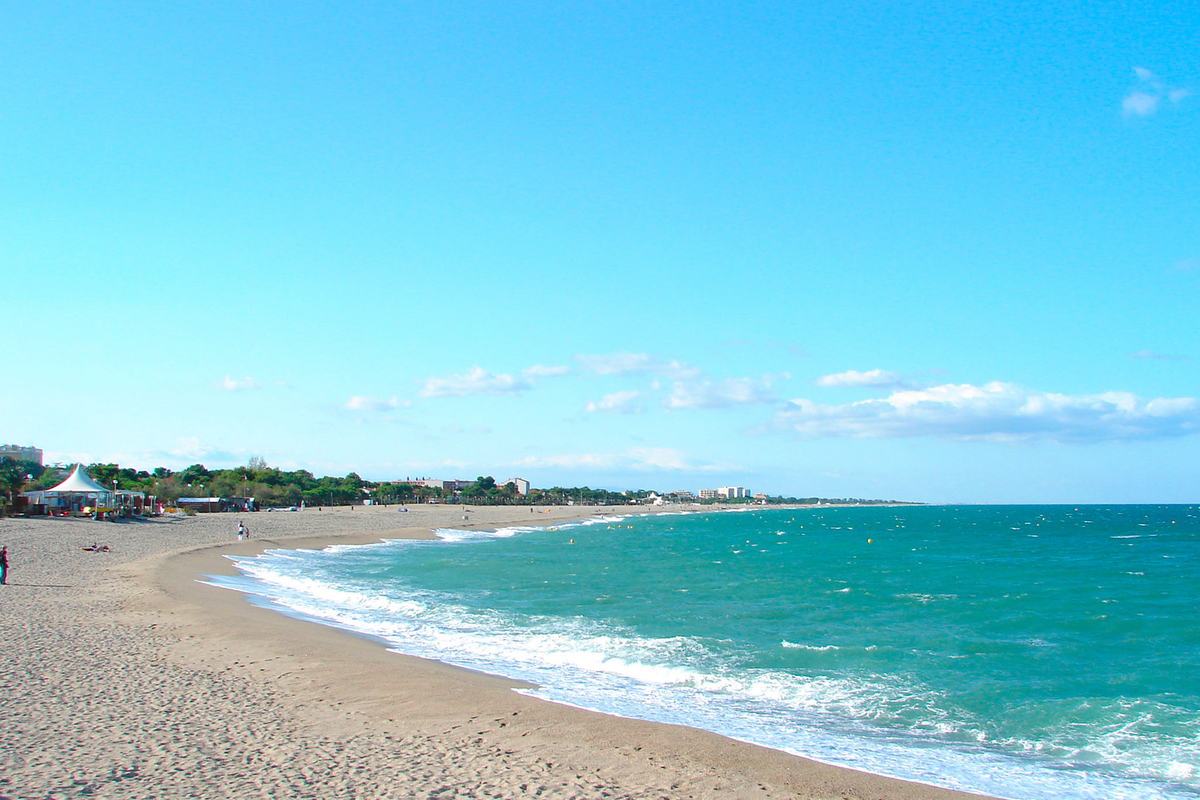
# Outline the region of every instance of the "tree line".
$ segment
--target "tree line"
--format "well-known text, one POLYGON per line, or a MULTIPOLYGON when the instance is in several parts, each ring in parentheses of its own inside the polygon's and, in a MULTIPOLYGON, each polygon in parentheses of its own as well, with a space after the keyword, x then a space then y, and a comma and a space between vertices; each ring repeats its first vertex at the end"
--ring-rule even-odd
MULTIPOLYGON (((378 503, 468 502, 476 504, 555 505, 573 502, 584 504, 622 504, 650 496, 648 489, 622 493, 586 487, 555 487, 548 489, 531 489, 527 495, 521 495, 513 484, 498 485, 492 476, 480 476, 469 485, 454 490, 404 481, 379 482, 369 481, 352 472, 343 477, 325 476, 319 478, 307 470, 286 471, 267 465, 262 458, 251 458, 247 465, 228 469, 210 470, 202 464, 194 464, 178 471, 159 466, 148 472, 112 463, 91 463, 83 468, 101 486, 146 493, 169 505, 185 497, 253 497, 262 506, 332 506, 358 504, 368 499, 378 503)), ((44 467, 32 462, 4 459, 0 464, 0 491, 5 491, 8 506, 20 492, 51 489, 69 475, 70 469, 57 466, 44 467)))
MULTIPOLYGON (((644 489, 621 492, 583 487, 530 488, 528 495, 521 495, 512 484, 498 485, 492 476, 481 476, 465 487, 450 489, 405 481, 369 482, 353 471, 343 477, 325 476, 319 478, 307 470, 286 471, 267 465, 264 459, 255 456, 244 467, 210 470, 200 463, 176 472, 161 466, 147 472, 111 463, 86 464, 85 471, 101 486, 143 492, 170 506, 183 497, 254 497, 261 507, 314 506, 336 506, 362 503, 366 499, 385 504, 438 502, 486 505, 622 505, 643 500, 655 493, 644 489)), ((70 469, 5 458, 0 461, 0 489, 9 507, 22 491, 51 489, 69 475, 70 469)), ((777 496, 766 499, 768 503, 815 504, 819 502, 873 504, 895 501, 803 498, 777 496)), ((690 502, 733 504, 753 503, 750 499, 690 502)))

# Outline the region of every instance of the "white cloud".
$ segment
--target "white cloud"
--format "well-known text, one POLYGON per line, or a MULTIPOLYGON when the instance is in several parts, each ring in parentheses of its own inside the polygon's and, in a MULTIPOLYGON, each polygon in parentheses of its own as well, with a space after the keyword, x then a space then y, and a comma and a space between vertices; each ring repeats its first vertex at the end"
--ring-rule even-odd
POLYGON ((1160 101, 1160 97, 1143 91, 1133 90, 1123 99, 1122 108, 1125 115, 1149 116, 1156 112, 1160 101))
POLYGON ((570 368, 566 366, 549 366, 538 364, 530 367, 522 371, 523 376, 529 378, 550 378, 561 377, 569 374, 570 368))
POLYGON ((778 398, 771 388, 772 378, 768 375, 761 382, 746 378, 733 378, 716 381, 705 381, 675 382, 666 403, 669 408, 721 409, 739 405, 757 405, 773 403, 778 398))
POLYGON ((824 376, 817 380, 817 384, 824 387, 901 387, 907 384, 895 373, 878 369, 863 372, 852 370, 824 376))
POLYGON ((409 403, 400 403, 395 396, 386 400, 373 397, 360 395, 351 397, 342 407, 348 410, 370 412, 381 412, 393 410, 409 403))
POLYGON ((239 379, 235 379, 227 375, 223 380, 216 383, 218 387, 226 391, 235 391, 255 389, 260 387, 259 381, 251 377, 244 377, 239 379))
POLYGON ((698 377, 702 372, 698 369, 674 360, 667 362, 644 353, 618 353, 605 355, 577 355, 576 358, 585 369, 599 375, 626 375, 649 374, 662 375, 671 379, 686 379, 698 377))
POLYGON ((631 413, 639 413, 642 409, 635 401, 643 394, 638 391, 628 390, 630 391, 621 391, 607 395, 597 402, 589 402, 586 407, 587 412, 600 413, 616 413, 620 414, 631 413))
POLYGON ((425 381, 425 385, 419 394, 423 397, 462 396, 488 394, 497 395, 518 393, 529 389, 532 385, 527 379, 514 377, 508 374, 493 374, 477 366, 465 375, 452 375, 444 377, 430 377, 425 381))
POLYGON ((981 387, 965 384, 950 384, 918 390, 901 390, 883 398, 842 405, 821 405, 805 399, 793 400, 759 431, 785 431, 808 437, 898 438, 927 436, 960 440, 1085 442, 1173 437, 1187 435, 1200 430, 1200 403, 1194 398, 1161 398, 1146 400, 1124 391, 1075 396, 1030 391, 1008 383, 994 382, 981 387))
POLYGON ((1131 89, 1122 102, 1122 109, 1125 116, 1151 116, 1157 112, 1161 103, 1164 99, 1173 104, 1177 104, 1192 94, 1191 89, 1170 86, 1166 85, 1149 70, 1142 67, 1134 67, 1133 70, 1137 79, 1137 86, 1131 89))

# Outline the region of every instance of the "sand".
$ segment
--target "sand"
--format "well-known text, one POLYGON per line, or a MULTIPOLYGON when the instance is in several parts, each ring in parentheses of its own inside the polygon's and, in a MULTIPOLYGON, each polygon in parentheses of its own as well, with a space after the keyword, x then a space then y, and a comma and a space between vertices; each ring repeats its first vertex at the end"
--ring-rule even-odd
POLYGON ((240 594, 203 584, 197 576, 231 570, 225 554, 250 554, 275 546, 298 547, 430 535, 433 527, 549 523, 591 514, 600 509, 561 508, 531 516, 527 508, 480 508, 464 523, 459 507, 416 506, 406 515, 392 507, 207 516, 114 523, 52 519, 0 519, 0 543, 10 546, 10 585, 0 588, 0 623, 4 652, 0 673, 0 800, 11 798, 764 798, 947 799, 973 796, 836 768, 696 730, 613 717, 530 699, 511 690, 520 683, 388 652, 378 642, 255 607, 240 594), (245 519, 252 540, 236 542, 237 520, 245 519), (110 545, 109 553, 84 552, 94 542, 110 545))

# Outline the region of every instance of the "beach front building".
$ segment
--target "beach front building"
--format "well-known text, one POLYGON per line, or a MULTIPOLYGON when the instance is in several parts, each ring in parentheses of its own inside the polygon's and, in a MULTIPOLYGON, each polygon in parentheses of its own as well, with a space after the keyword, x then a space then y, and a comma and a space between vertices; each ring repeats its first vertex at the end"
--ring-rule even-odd
POLYGON ((423 487, 440 490, 446 489, 446 481, 434 479, 415 479, 407 478, 402 482, 414 486, 423 487))
POLYGON ((43 452, 40 448, 6 444, 0 446, 0 461, 7 459, 17 461, 23 461, 35 463, 39 466, 44 466, 43 461, 43 452))
POLYGON ((717 499, 717 490, 713 489, 702 489, 698 491, 698 498, 702 500, 711 499, 717 499))
POLYGON ((750 497, 750 491, 744 487, 729 486, 717 488, 717 497, 721 499, 738 499, 750 497))
POLYGON ((197 513, 241 512, 251 512, 259 510, 259 504, 255 498, 228 497, 181 497, 175 502, 179 508, 197 513))
POLYGON ((524 496, 528 495, 531 485, 529 481, 521 478, 512 478, 496 484, 501 487, 509 485, 513 485, 519 495, 524 496))

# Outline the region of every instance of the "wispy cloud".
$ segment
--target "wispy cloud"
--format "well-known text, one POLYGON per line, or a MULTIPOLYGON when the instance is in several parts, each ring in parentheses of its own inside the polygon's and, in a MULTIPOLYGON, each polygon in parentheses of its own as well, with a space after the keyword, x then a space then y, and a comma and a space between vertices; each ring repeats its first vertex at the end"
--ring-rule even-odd
POLYGON ((632 448, 622 453, 591 453, 544 456, 530 456, 513 463, 513 468, 551 468, 571 470, 590 470, 600 472, 620 471, 702 473, 739 471, 737 467, 725 464, 698 463, 693 461, 680 451, 672 448, 632 448))
POLYGON ((643 410, 637 402, 642 395, 640 391, 628 390, 605 395, 601 400, 587 403, 586 410, 593 413, 609 413, 620 414, 637 413, 643 410))
POLYGON ((570 373, 570 367, 566 366, 550 366, 538 364, 522 370, 521 375, 527 378, 553 378, 562 377, 570 373))
POLYGON ((1138 359, 1155 360, 1187 360, 1188 356, 1181 355, 1161 354, 1149 349, 1144 349, 1130 354, 1130 357, 1138 359))
POLYGON ((235 461, 239 458, 236 454, 202 443, 198 436, 177 438, 175 447, 162 454, 175 459, 188 461, 195 463, 205 461, 228 462, 235 461))
POLYGON ((961 440, 1086 442, 1180 437, 1200 430, 1200 403, 1194 397, 1145 399, 1123 391, 1076 396, 1032 391, 1011 384, 996 382, 979 387, 968 384, 949 384, 918 390, 897 391, 887 397, 842 405, 822 405, 806 399, 793 400, 757 432, 784 431, 805 437, 842 437, 877 438, 930 437, 961 440))
POLYGON ((394 396, 386 400, 365 395, 352 396, 341 408, 352 411, 371 412, 386 412, 411 404, 407 402, 402 403, 394 396))
POLYGON ((531 388, 532 384, 526 377, 519 378, 509 374, 493 374, 477 366, 464 375, 452 375, 444 377, 431 377, 426 379, 424 387, 419 393, 422 397, 464 396, 475 395, 497 395, 516 394, 531 388))
POLYGON ((605 355, 577 355, 576 359, 584 369, 599 375, 631 375, 648 374, 659 375, 672 379, 685 379, 698 377, 702 372, 698 369, 674 360, 668 362, 644 353, 618 353, 605 355))
POLYGON ((879 369, 873 369, 863 372, 852 370, 824 376, 815 381, 819 386, 826 387, 903 387, 907 386, 906 382, 896 373, 879 369))
POLYGON ((240 391, 260 388, 260 383, 255 379, 251 377, 233 378, 227 375, 223 380, 216 382, 216 386, 226 391, 240 391))
POLYGON ((1133 90, 1123 99, 1122 108, 1125 115, 1147 116, 1152 115, 1157 111, 1161 96, 1138 90, 1133 90))
POLYGON ((1192 94, 1190 89, 1166 85, 1148 69, 1134 66, 1133 71, 1136 77, 1136 83, 1123 98, 1122 111, 1126 117, 1135 116, 1143 117, 1155 115, 1164 100, 1173 105, 1180 102, 1192 94))
POLYGON ((774 403, 779 399, 771 387, 773 376, 767 376, 760 381, 747 378, 732 378, 720 380, 688 381, 679 381, 674 383, 666 404, 670 409, 722 409, 742 405, 760 405, 774 403))

